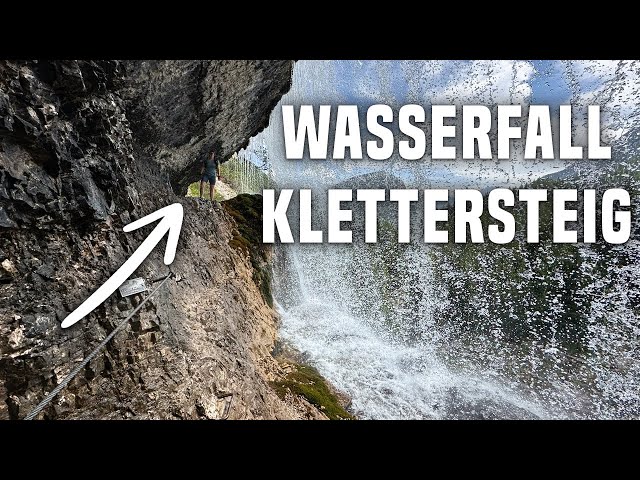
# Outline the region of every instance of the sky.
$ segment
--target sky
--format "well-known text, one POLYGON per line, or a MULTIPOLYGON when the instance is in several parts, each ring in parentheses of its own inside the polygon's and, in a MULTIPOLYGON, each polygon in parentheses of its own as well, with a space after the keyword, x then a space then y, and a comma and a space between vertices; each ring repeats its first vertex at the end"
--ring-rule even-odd
POLYGON ((564 169, 568 164, 560 161, 524 161, 516 148, 510 161, 436 161, 426 160, 410 162, 397 158, 384 162, 368 160, 337 161, 285 160, 280 105, 285 104, 356 104, 364 107, 377 103, 384 103, 397 108, 408 103, 417 103, 427 107, 431 104, 481 104, 489 106, 500 104, 549 104, 553 113, 562 104, 573 104, 576 115, 574 135, 577 141, 583 141, 586 135, 586 104, 601 103, 603 122, 603 137, 612 142, 628 131, 638 112, 639 69, 637 62, 596 61, 356 61, 298 61, 295 65, 291 90, 283 98, 272 114, 269 127, 255 138, 243 155, 253 159, 252 151, 259 146, 266 147, 275 177, 282 184, 294 186, 337 183, 348 177, 376 170, 385 170, 417 186, 517 186, 540 176, 564 169))

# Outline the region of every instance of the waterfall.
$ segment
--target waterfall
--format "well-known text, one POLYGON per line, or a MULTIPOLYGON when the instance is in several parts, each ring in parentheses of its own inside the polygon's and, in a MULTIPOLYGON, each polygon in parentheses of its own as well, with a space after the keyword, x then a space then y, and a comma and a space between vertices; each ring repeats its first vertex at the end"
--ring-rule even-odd
MULTIPOLYGON (((353 411, 363 418, 619 418, 640 416, 638 341, 640 322, 637 310, 622 304, 621 296, 630 283, 617 280, 618 276, 637 274, 640 253, 637 238, 609 254, 630 259, 631 266, 620 265, 620 271, 594 273, 597 253, 586 246, 576 246, 576 258, 581 258, 585 292, 590 297, 577 307, 583 327, 578 345, 557 342, 556 333, 571 326, 566 307, 556 307, 549 292, 538 306, 522 291, 549 282, 536 276, 539 262, 558 254, 551 247, 533 258, 519 248, 473 252, 478 265, 471 275, 460 270, 459 251, 452 247, 434 248, 419 242, 419 234, 410 245, 399 245, 394 238, 394 212, 382 211, 379 243, 277 245, 273 292, 282 317, 281 338, 305 354, 309 361, 332 383, 351 397, 353 411), (522 271, 500 284, 490 274, 498 268, 509 268, 515 257, 523 266, 522 271), (609 307, 619 322, 601 320, 608 299, 616 303, 609 307), (615 338, 619 347, 614 354, 607 338, 615 338), (466 280, 473 281, 473 290, 463 290, 466 280), (501 298, 500 289, 515 292, 501 298), (602 292, 603 281, 608 285, 607 298, 602 292), (618 353, 627 360, 616 361, 618 353)), ((300 61, 295 66, 291 89, 279 104, 406 104, 476 103, 489 105, 547 103, 554 106, 570 101, 577 105, 576 119, 583 115, 587 104, 599 103, 607 107, 604 136, 623 160, 638 154, 638 62, 446 62, 440 61, 366 62, 300 61)), ((370 188, 519 187, 546 175, 555 180, 578 166, 562 161, 522 161, 522 152, 515 147, 511 161, 404 161, 396 157, 384 162, 368 160, 290 161, 285 158, 279 105, 271 116, 269 127, 255 137, 231 167, 246 191, 273 184, 283 188, 312 188, 315 197, 337 183, 346 188, 360 184, 370 188), (264 171, 269 182, 256 174, 264 171)), ((322 227, 325 211, 315 206, 313 221, 322 227)), ((575 122, 576 139, 585 135, 583 122, 575 122)), ((290 215, 291 229, 296 230, 295 214, 290 215)))
POLYGON ((273 183, 273 177, 272 173, 268 168, 267 157, 256 159, 256 155, 251 151, 242 150, 233 155, 231 159, 221 165, 221 171, 222 177, 228 182, 235 192, 239 194, 244 193, 261 193, 264 188, 269 188, 273 183))

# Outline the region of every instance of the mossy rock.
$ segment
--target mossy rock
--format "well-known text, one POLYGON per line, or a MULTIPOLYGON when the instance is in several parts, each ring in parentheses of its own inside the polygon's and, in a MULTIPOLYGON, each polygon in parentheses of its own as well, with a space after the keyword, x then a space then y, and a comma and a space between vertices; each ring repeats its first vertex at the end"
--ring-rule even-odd
POLYGON ((272 386, 280 398, 284 399, 287 393, 302 396, 326 415, 330 420, 353 420, 355 417, 348 412, 339 402, 338 398, 331 390, 324 379, 317 370, 310 366, 296 364, 293 371, 288 374, 282 381, 271 382, 272 386))
POLYGON ((229 243, 232 248, 249 255, 253 270, 253 279, 260 290, 265 300, 269 306, 273 307, 273 298, 271 288, 272 273, 268 255, 269 247, 262 243, 262 195, 241 194, 221 203, 226 212, 235 220, 237 228, 233 231, 233 236, 229 243))

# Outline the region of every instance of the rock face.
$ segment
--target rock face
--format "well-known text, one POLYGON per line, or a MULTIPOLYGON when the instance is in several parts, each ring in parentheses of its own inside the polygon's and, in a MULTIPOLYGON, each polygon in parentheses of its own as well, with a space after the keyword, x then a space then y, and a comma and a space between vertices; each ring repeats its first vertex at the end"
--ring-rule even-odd
POLYGON ((124 91, 127 97, 129 119, 136 133, 136 141, 142 145, 147 156, 158 160, 166 169, 175 192, 179 195, 184 195, 187 187, 199 173, 198 160, 207 155, 214 149, 219 159, 224 162, 235 152, 248 144, 249 139, 267 124, 270 113, 282 95, 289 89, 292 70, 292 62, 266 61, 225 61, 221 62, 199 61, 145 61, 127 63, 129 88, 124 91))
POLYGON ((66 230, 69 224, 91 226, 92 222, 106 221, 111 213, 133 210, 135 198, 130 182, 133 147, 131 133, 122 102, 115 92, 123 84, 124 74, 123 66, 116 62, 37 62, 26 63, 0 62, 0 200, 0 227, 27 227, 42 230, 66 230))
POLYGON ((300 398, 280 399, 268 383, 282 378, 283 372, 271 355, 279 318, 265 299, 264 271, 257 273, 248 248, 236 248, 242 221, 227 208, 175 194, 194 178, 199 156, 213 146, 225 158, 266 125, 269 111, 289 85, 292 62, 121 62, 110 61, 20 62, 0 61, 0 418, 22 418, 143 299, 144 293, 122 299, 117 292, 92 314, 69 329, 62 330, 59 322, 117 269, 154 227, 124 235, 122 226, 169 203, 181 202, 186 212, 176 258, 170 269, 162 263, 164 241, 135 273, 150 282, 172 271, 180 281, 169 280, 116 337, 39 416, 51 418, 324 418, 323 414, 300 398))

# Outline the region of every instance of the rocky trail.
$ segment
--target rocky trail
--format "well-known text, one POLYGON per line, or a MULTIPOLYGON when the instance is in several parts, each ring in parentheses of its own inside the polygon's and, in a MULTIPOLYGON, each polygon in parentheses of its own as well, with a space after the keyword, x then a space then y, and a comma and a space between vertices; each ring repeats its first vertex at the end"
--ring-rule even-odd
POLYGON ((292 61, 148 61, 132 62, 104 61, 0 62, 0 341, 0 419, 21 419, 140 302, 143 294, 122 298, 116 293, 92 314, 70 329, 60 329, 60 322, 123 263, 153 227, 126 234, 121 229, 129 222, 179 200, 186 212, 175 261, 169 268, 162 263, 164 240, 135 274, 151 281, 173 271, 177 280, 168 282, 129 324, 44 411, 39 418, 327 418, 320 410, 299 395, 279 395, 272 383, 284 380, 291 367, 272 356, 279 320, 270 300, 270 254, 257 239, 259 218, 249 214, 260 211, 260 196, 241 195, 221 204, 184 197, 188 185, 198 178, 200 156, 214 148, 221 159, 227 159, 267 124, 270 111, 290 85, 292 61))

